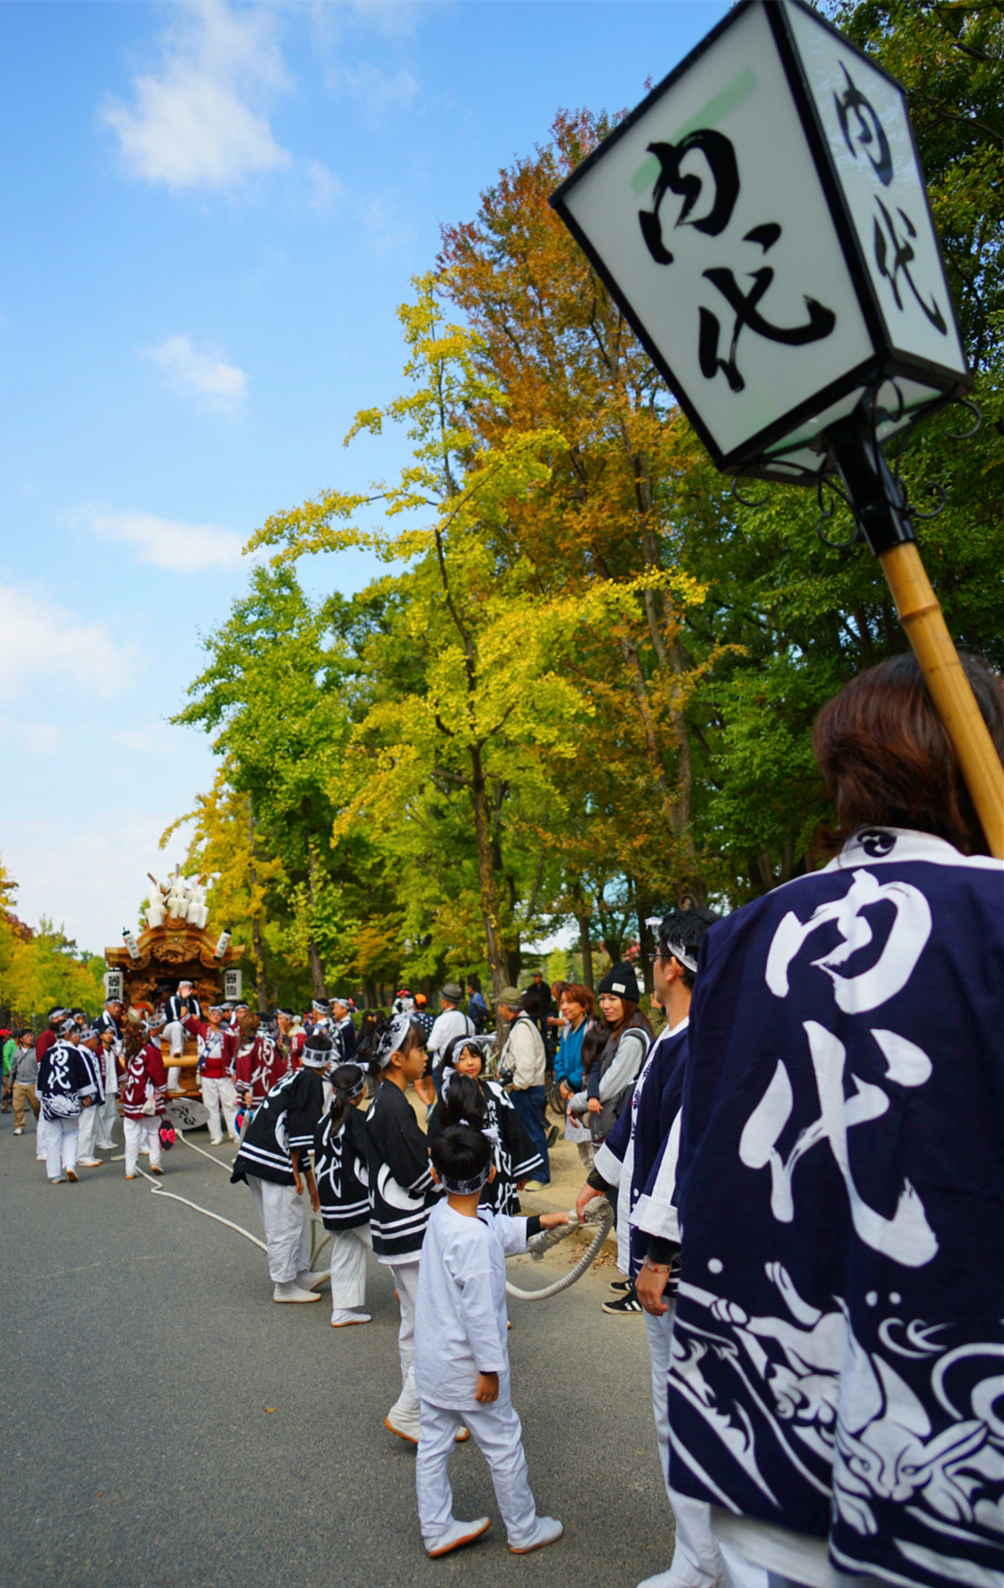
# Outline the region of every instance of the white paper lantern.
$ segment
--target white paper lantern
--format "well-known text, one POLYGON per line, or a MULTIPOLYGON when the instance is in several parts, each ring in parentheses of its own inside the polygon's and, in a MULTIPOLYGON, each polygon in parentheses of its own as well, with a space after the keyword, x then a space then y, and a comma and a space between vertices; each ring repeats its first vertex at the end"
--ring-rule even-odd
POLYGON ((914 422, 920 412, 964 393, 971 384, 901 87, 799 0, 745 0, 718 26, 571 175, 550 200, 586 252, 722 470, 812 484, 828 463, 821 434, 864 402, 870 405, 879 441, 914 422))

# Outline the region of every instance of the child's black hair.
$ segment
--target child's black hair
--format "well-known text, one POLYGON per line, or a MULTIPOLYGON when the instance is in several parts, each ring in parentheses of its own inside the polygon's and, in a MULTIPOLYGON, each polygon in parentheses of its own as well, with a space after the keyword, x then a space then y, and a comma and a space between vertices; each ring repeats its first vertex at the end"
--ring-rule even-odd
POLYGON ((360 1084, 365 1085, 366 1072, 362 1065, 354 1063, 346 1063, 336 1067, 329 1077, 333 1092, 330 1108, 332 1134, 340 1130, 357 1095, 360 1084))
POLYGON ((440 1121, 445 1128, 460 1125, 461 1121, 480 1132, 488 1123, 488 1111, 486 1102, 480 1086, 475 1078, 453 1071, 439 1100, 438 1113, 440 1121))
POLYGON ((465 1051, 469 1050, 477 1053, 482 1062, 482 1069, 484 1069, 486 1054, 485 1050, 486 1046, 478 1036, 468 1033, 464 1033, 452 1039, 447 1045, 443 1053, 443 1060, 444 1066, 454 1066, 465 1051))
POLYGON ((491 1159, 491 1145, 480 1131, 465 1125, 454 1125, 439 1133, 431 1143, 430 1156, 438 1176, 447 1188, 477 1181, 489 1166, 491 1159))

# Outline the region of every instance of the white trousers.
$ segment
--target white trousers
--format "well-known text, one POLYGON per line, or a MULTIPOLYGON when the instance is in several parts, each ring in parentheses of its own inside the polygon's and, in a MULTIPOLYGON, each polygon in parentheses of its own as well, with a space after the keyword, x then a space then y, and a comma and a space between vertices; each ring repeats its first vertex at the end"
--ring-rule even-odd
POLYGON ((256 1209, 264 1228, 268 1255, 269 1273, 273 1283, 289 1282, 309 1267, 310 1242, 305 1204, 306 1193, 298 1197, 294 1186, 281 1185, 249 1173, 247 1180, 256 1209))
POLYGON ((203 1102, 209 1112, 209 1128, 211 1140, 216 1141, 223 1137, 224 1131, 220 1115, 222 1109, 226 1124, 226 1132, 236 1143, 237 1137, 235 1122, 237 1103, 234 1083, 227 1077, 216 1079, 201 1077, 201 1093, 203 1102))
POLYGON ((529 1482, 520 1421, 506 1389, 495 1403, 458 1411, 441 1408, 422 1399, 420 1403, 420 1430, 416 1466, 416 1483, 419 1518, 423 1539, 429 1544, 452 1524, 452 1494, 446 1465, 460 1427, 466 1425, 489 1465, 494 1489, 510 1545, 528 1540, 536 1527, 537 1513, 529 1482))
POLYGON ((345 1231, 331 1232, 330 1255, 330 1278, 332 1310, 361 1308, 365 1302, 367 1250, 372 1250, 372 1238, 368 1225, 361 1225, 345 1231))
POLYGON ((94 1158, 94 1147, 97 1130, 99 1109, 97 1103, 92 1103, 89 1107, 83 1108, 78 1121, 79 1128, 78 1135, 78 1159, 94 1158))
POLYGON ((658 1317, 644 1313, 651 1359, 653 1412, 660 1465, 673 1513, 675 1526, 675 1547, 666 1588, 766 1588, 766 1575, 762 1568, 750 1564, 732 1548, 717 1541, 712 1530, 710 1505, 678 1491, 672 1487, 669 1476, 669 1439, 668 1384, 676 1298, 670 1300, 667 1313, 658 1317))
POLYGON ((47 1144, 48 1124, 41 1109, 36 1122, 36 1158, 46 1162, 47 1156, 47 1144))
POLYGON ((114 1136, 114 1128, 117 1118, 117 1094, 112 1093, 107 1095, 104 1103, 94 1110, 97 1117, 97 1147, 115 1147, 114 1136))
POLYGON ((140 1151, 146 1149, 149 1153, 151 1166, 160 1166, 162 1153, 159 1135, 160 1117, 155 1115, 137 1118, 125 1117, 123 1121, 125 1141, 125 1173, 129 1175, 135 1172, 140 1151))
POLYGON ((172 1057, 182 1056, 184 1052, 186 1036, 185 1028, 180 1021, 168 1022, 163 1028, 161 1036, 168 1039, 170 1047, 170 1052, 172 1057))
POLYGON ((398 1295, 401 1318, 398 1339, 403 1388, 396 1405, 403 1415, 417 1418, 419 1414, 419 1400, 414 1381, 414 1338, 415 1316, 420 1260, 417 1256, 411 1261, 390 1265, 398 1295))
POLYGON ((63 1118, 45 1121, 45 1145, 47 1174, 50 1180, 59 1179, 63 1174, 76 1169, 78 1154, 78 1138, 79 1118, 63 1118))

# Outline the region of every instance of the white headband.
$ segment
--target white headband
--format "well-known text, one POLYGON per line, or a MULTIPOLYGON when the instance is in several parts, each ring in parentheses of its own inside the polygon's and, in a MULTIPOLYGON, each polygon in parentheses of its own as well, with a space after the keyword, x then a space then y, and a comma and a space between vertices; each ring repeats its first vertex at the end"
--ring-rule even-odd
POLYGON ((481 1190, 488 1181, 492 1166, 490 1158, 480 1175, 468 1180, 454 1180, 442 1174, 439 1175, 440 1183, 447 1192, 454 1195, 470 1195, 481 1190))
POLYGON ((696 972, 698 967, 696 959, 679 943, 668 942, 666 946, 669 953, 690 971, 696 972))

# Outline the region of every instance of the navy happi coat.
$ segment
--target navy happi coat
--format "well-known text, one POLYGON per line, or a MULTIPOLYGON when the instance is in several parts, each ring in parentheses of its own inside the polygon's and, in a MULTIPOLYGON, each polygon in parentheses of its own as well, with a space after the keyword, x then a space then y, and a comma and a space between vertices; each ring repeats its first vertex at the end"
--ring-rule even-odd
POLYGON ((344 1231, 370 1223, 370 1210, 366 1120, 360 1108, 350 1106, 339 1129, 332 1129, 332 1110, 327 1110, 316 1128, 314 1140, 314 1172, 320 1203, 320 1214, 325 1228, 333 1232, 344 1231))
POLYGON ((82 1111, 82 1099, 86 1096, 95 1097, 97 1088, 91 1072, 78 1048, 73 1043, 58 1041, 46 1050, 38 1064, 37 1093, 41 1102, 43 1118, 47 1121, 78 1118, 82 1111))
POLYGON ((1002 1568, 1004 1277, 1004 942, 1001 863, 962 855, 942 840, 902 829, 871 829, 857 834, 829 867, 778 889, 711 928, 704 940, 692 1009, 679 1173, 683 1250, 670 1382, 671 1480, 676 1488, 740 1514, 825 1540, 837 1567, 923 1588, 997 1583, 1002 1568))
MULTIPOLYGON (((661 1033, 652 1044, 632 1094, 631 1101, 596 1154, 596 1171, 610 1183, 619 1186, 617 1216, 619 1262, 636 1279, 648 1250, 651 1234, 678 1240, 675 1211, 660 1208, 660 1216, 653 1217, 653 1196, 667 1152, 674 1171, 679 1144, 681 1103, 689 1041, 689 1019, 684 1019, 661 1033)), ((675 1188, 675 1172, 671 1177, 670 1192, 675 1188)))

